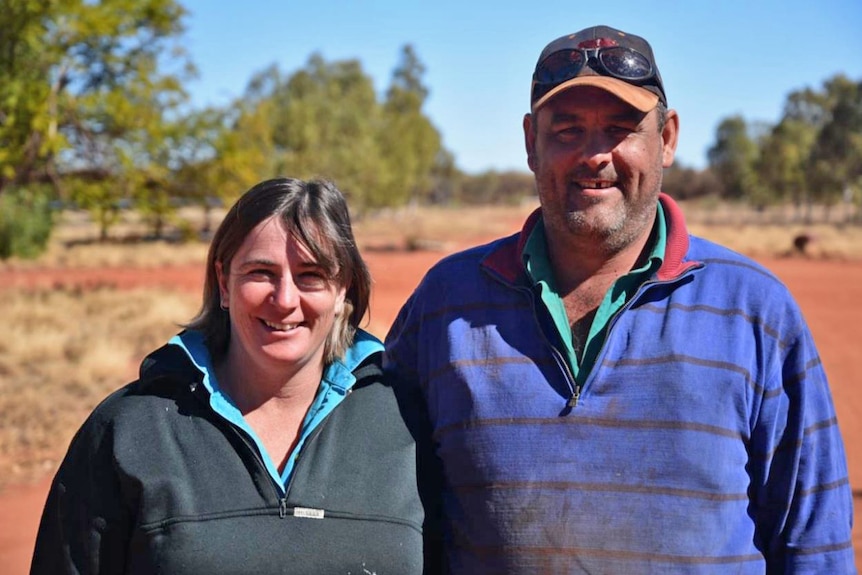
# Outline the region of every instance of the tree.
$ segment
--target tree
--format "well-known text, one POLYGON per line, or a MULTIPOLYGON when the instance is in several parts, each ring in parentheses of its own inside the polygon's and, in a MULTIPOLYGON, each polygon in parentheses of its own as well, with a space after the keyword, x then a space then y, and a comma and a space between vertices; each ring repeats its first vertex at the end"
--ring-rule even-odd
POLYGON ((44 159, 54 153, 62 143, 57 130, 57 92, 60 88, 56 79, 52 82, 48 72, 51 61, 56 59, 56 49, 52 50, 46 41, 49 34, 49 15, 56 9, 53 1, 7 0, 0 12, 0 109, 0 193, 11 184, 28 180, 30 175, 44 166, 44 159))
POLYGON ((320 176, 334 180, 358 210, 371 205, 385 175, 385 169, 381 161, 381 151, 376 138, 379 123, 380 111, 372 80, 364 72, 358 60, 347 60, 328 63, 318 54, 312 54, 305 68, 292 75, 273 95, 274 137, 278 166, 281 170, 303 177, 320 176))
POLYGON ((219 144, 213 163, 229 173, 266 174, 281 173, 303 178, 322 177, 335 181, 357 211, 402 204, 412 197, 428 196, 436 180, 450 168, 451 157, 443 153, 439 134, 421 110, 428 91, 420 82, 424 69, 411 47, 405 47, 384 101, 380 104, 371 78, 366 75, 357 60, 327 62, 320 54, 312 54, 303 68, 286 77, 273 65, 252 77, 243 96, 233 107, 238 110, 229 130, 219 144))
MULTIPOLYGON (((10 184, 49 179, 55 181, 58 169, 68 171, 94 167, 88 160, 106 152, 92 141, 99 136, 114 139, 126 135, 124 121, 141 116, 140 102, 144 98, 161 109, 170 108, 183 93, 178 76, 160 74, 158 70, 170 40, 181 34, 184 9, 172 0, 106 0, 96 3, 83 0, 7 0, 0 14, 1 39, 0 80, 0 147, 6 152, 0 158, 0 190, 10 184)), ((176 47, 170 56, 177 58, 183 55, 176 47)))
POLYGON ((418 200, 427 199, 431 194, 432 176, 438 161, 445 162, 438 167, 445 170, 446 156, 440 154, 442 148, 441 135, 422 111, 429 92, 422 82, 425 69, 411 45, 405 45, 402 49, 399 63, 394 71, 384 104, 380 140, 384 157, 389 167, 386 173, 390 176, 381 198, 375 198, 374 204, 402 204, 411 199, 418 200))
POLYGON ((755 141, 750 137, 747 124, 744 118, 740 116, 733 116, 722 121, 717 130, 715 143, 708 151, 709 167, 716 175, 724 188, 724 198, 741 199, 750 196, 758 184, 756 178, 755 165, 758 155, 758 147, 755 141))
POLYGON ((759 158, 756 167, 760 179, 778 201, 790 201, 796 208, 796 214, 798 219, 804 206, 810 210, 811 205, 806 172, 807 159, 811 153, 816 135, 816 127, 794 116, 787 115, 777 124, 763 141, 759 158))
POLYGON ((812 148, 808 164, 809 182, 818 200, 828 206, 836 203, 842 198, 859 197, 857 192, 862 182, 862 82, 854 82, 842 75, 838 75, 825 84, 828 113, 812 148))
POLYGON ((0 85, 0 148, 18 150, 0 156, 0 192, 7 185, 49 180, 59 188, 62 178, 84 180, 91 184, 71 186, 77 201, 107 213, 112 209, 103 202, 116 202, 118 190, 132 190, 141 182, 165 181, 163 166, 170 167, 169 154, 165 149, 172 116, 177 116, 186 98, 180 82, 194 72, 180 48, 171 42, 183 32, 184 9, 173 0, 9 0, 2 13, 2 81, 0 85), (98 181, 111 183, 105 186, 89 185, 98 181), (163 73, 169 63, 177 68, 163 73))

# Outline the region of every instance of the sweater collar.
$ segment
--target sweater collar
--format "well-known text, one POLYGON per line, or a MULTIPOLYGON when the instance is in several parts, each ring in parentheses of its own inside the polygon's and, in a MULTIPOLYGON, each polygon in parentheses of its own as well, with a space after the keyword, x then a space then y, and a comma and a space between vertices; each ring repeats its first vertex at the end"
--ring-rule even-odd
MULTIPOLYGON (((662 264, 656 273, 656 279, 666 280, 676 277, 691 268, 697 266, 699 262, 685 261, 689 246, 689 236, 682 210, 668 194, 660 193, 659 198, 666 218, 667 232, 667 242, 662 264)), ((541 215, 541 208, 537 208, 526 219, 521 231, 498 245, 483 261, 483 266, 495 272, 508 281, 514 283, 525 274, 522 258, 526 244, 541 215)))

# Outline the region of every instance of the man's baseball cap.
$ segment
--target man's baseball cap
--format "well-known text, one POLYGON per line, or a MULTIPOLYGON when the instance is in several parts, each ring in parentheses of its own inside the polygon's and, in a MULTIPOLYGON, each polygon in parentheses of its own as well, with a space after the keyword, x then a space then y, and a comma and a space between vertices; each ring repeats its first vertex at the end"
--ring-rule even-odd
POLYGON ((606 26, 594 26, 554 40, 545 47, 540 55, 532 78, 531 99, 531 109, 535 111, 556 95, 575 86, 593 86, 607 91, 643 112, 649 112, 660 101, 667 107, 667 101, 659 71, 650 45, 644 38, 606 26))

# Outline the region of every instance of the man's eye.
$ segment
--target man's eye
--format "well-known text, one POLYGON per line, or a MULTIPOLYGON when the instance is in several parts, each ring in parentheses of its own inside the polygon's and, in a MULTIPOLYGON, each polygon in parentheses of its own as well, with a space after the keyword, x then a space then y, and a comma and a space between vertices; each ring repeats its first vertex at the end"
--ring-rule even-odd
POLYGON ((624 134, 629 134, 632 130, 627 126, 611 126, 607 129, 610 133, 619 135, 624 134))
POLYGON ((556 137, 566 140, 570 140, 578 138, 582 135, 584 131, 581 127, 573 126, 569 126, 567 127, 562 127, 556 130, 556 137))

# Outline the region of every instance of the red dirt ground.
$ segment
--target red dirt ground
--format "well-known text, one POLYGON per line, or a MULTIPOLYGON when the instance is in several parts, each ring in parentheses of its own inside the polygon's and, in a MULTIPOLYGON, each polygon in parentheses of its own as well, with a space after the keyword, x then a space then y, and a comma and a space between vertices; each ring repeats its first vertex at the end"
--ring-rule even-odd
MULTIPOLYGON (((774 259, 761 261, 786 282, 798 300, 813 332, 830 379, 839 420, 844 435, 858 519, 862 519, 859 501, 862 496, 862 440, 862 389, 859 377, 862 360, 859 352, 862 339, 862 262, 821 261, 801 259, 774 259)), ((7 287, 74 285, 110 285, 126 288, 143 284, 167 286, 199 292, 202 280, 200 267, 171 268, 143 273, 138 269, 88 270, 31 270, 0 273, 0 285, 7 287)), ((0 493, 0 564, 7 575, 21 575, 27 573, 40 512, 49 482, 47 478, 36 484, 11 487, 0 493)), ((364 255, 376 281, 371 318, 376 325, 388 325, 425 270, 444 254, 437 252, 369 252, 364 255)), ((858 568, 862 573, 862 526, 856 520, 853 538, 858 568)))

